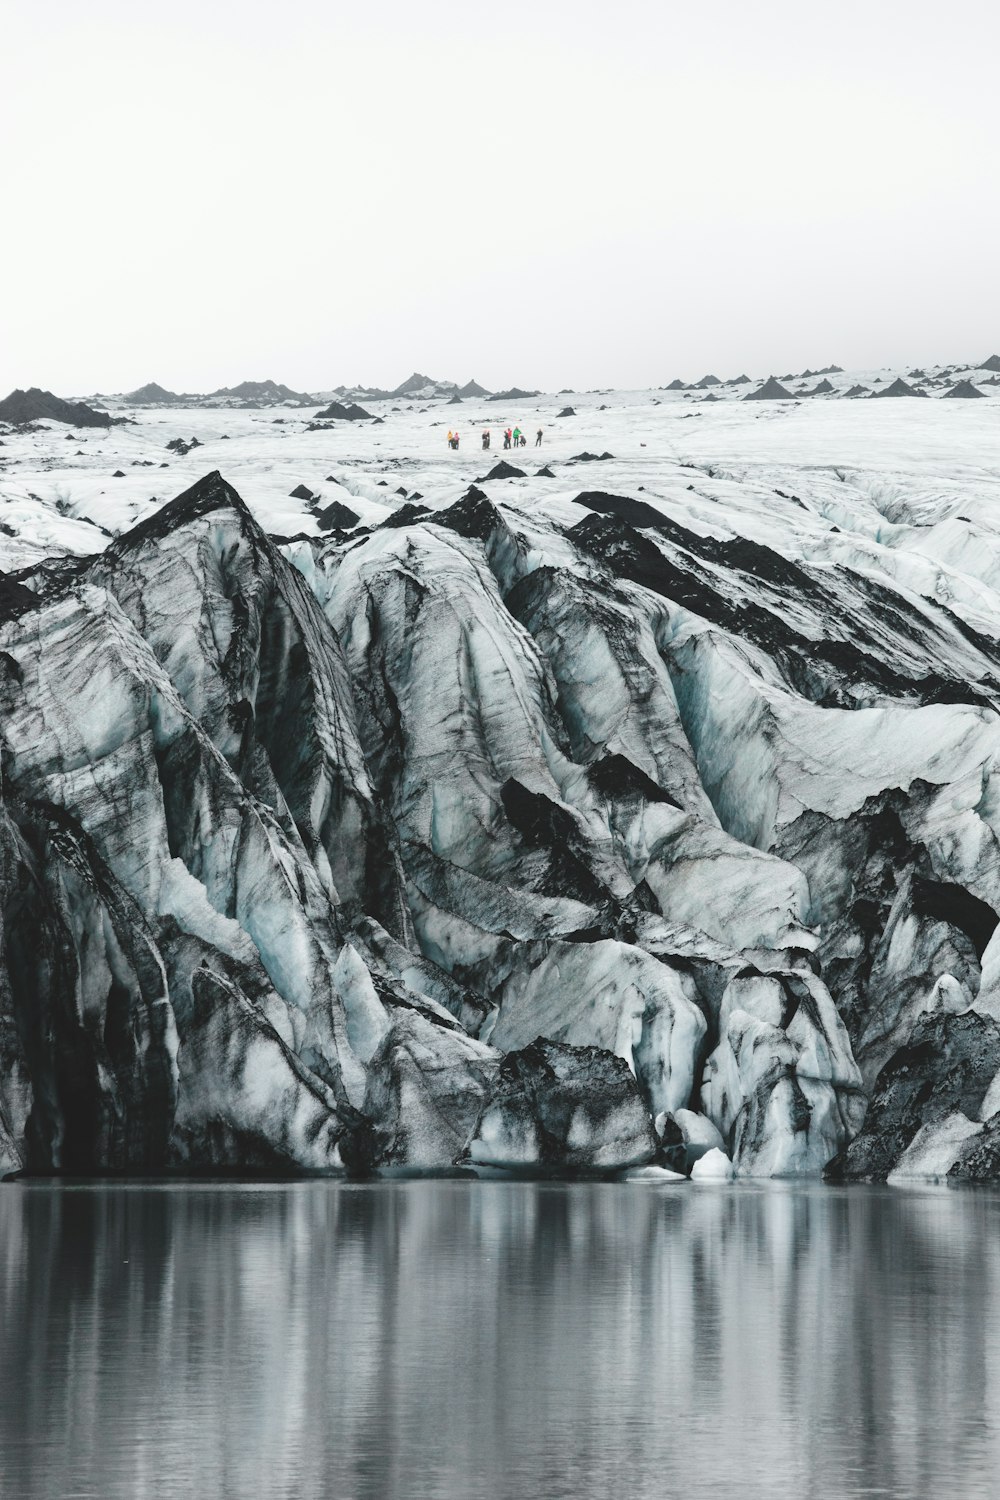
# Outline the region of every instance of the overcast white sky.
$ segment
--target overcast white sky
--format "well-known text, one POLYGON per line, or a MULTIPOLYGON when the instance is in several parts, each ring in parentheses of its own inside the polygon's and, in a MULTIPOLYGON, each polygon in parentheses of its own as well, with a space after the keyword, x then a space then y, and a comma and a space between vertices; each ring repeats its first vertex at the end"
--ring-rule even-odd
POLYGON ((1000 345, 1000 110, 996 85, 1000 0, 835 0, 602 0, 456 0, 168 0, 0 0, 0 388, 38 384, 64 394, 130 389, 152 378, 181 391, 268 377, 311 390, 351 381, 395 385, 415 367, 434 376, 497 386, 632 386, 716 374, 984 357, 1000 345))

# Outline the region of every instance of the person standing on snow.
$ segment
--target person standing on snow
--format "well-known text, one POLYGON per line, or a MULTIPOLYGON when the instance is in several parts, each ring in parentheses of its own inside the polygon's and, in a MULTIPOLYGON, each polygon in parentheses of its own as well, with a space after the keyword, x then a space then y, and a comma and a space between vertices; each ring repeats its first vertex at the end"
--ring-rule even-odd
POLYGON ((521 433, 519 427, 515 427, 513 431, 513 445, 515 448, 520 446, 520 441, 521 433))
POLYGON ((491 441, 490 436, 490 432, 487 428, 482 435, 482 446, 483 450, 489 450, 491 441))
POLYGON ((453 438, 453 433, 449 428, 447 435, 447 444, 449 448, 452 446, 453 438))
POLYGON ((536 434, 535 446, 541 446, 543 434, 543 430, 540 428, 538 428, 536 434))
POLYGON ((512 433, 510 427, 504 430, 504 441, 503 445, 504 449, 510 449, 512 433))

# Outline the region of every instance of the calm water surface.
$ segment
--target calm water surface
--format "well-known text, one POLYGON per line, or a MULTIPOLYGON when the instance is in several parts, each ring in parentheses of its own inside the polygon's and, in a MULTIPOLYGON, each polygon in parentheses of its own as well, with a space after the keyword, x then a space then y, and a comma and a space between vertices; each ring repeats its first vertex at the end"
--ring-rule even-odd
POLYGON ((387 1184, 5 1186, 0 1192, 0 1497, 203 1498, 322 1500, 674 1500, 721 1496, 806 1500, 880 1496, 969 1500, 1000 1495, 1000 1195, 959 1192, 770 1186, 651 1188, 446 1181, 387 1184))

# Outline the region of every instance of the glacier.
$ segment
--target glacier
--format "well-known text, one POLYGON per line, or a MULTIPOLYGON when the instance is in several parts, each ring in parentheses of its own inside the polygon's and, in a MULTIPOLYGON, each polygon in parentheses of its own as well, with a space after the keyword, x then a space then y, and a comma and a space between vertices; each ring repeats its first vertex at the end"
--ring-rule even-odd
POLYGON ((1000 1176, 1000 542, 990 445, 995 403, 785 403, 697 407, 646 393, 602 412, 584 395, 545 452, 547 475, 483 480, 473 452, 446 461, 431 407, 334 435, 267 423, 265 412, 148 411, 67 461, 54 431, 4 431, 0 476, 0 1169, 11 1172, 202 1170, 612 1172, 646 1184, 752 1177, 980 1181, 1000 1176), (148 467, 174 430, 202 433, 194 452, 169 455, 170 474, 194 480, 173 499, 101 488, 106 466, 148 467))

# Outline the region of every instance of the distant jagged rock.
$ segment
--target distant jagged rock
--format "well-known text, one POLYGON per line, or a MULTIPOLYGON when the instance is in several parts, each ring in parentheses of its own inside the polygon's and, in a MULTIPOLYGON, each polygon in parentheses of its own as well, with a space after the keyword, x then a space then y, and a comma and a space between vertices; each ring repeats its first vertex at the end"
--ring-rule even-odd
POLYGON ((846 398, 855 398, 870 395, 869 387, 859 384, 855 384, 842 394, 846 398))
POLYGON ((93 409, 83 403, 74 403, 66 401, 38 388, 14 389, 0 404, 0 420, 15 425, 42 420, 56 421, 78 427, 110 427, 113 421, 108 413, 93 409))
POLYGON ((304 500, 302 501, 310 502, 319 497, 304 484, 299 484, 289 493, 289 497, 304 500))
POLYGON ((449 381, 441 381, 416 372, 389 394, 394 398, 409 396, 424 399, 455 394, 458 390, 457 383, 449 381))
POLYGON ((448 405, 463 404, 463 399, 461 395, 456 393, 450 397, 447 403, 448 405))
POLYGON ((873 398, 885 398, 920 397, 926 399, 926 392, 917 390, 899 376, 883 390, 872 393, 873 398))
POLYGON ((711 374, 707 374, 692 388, 697 389, 706 389, 710 387, 721 385, 721 380, 717 377, 711 374))
POLYGON ((796 398, 779 382, 777 378, 772 376, 757 391, 749 392, 741 399, 746 401, 755 400, 792 400, 796 398))
POLYGON ((480 385, 474 380, 470 380, 467 384, 459 389, 457 394, 464 398, 483 398, 489 396, 489 391, 480 385))
POLYGON ((973 399, 984 398, 982 393, 968 378, 958 382, 947 391, 943 393, 942 399, 973 399))
POLYGON ((308 393, 296 392, 282 383, 266 380, 262 381, 245 381, 231 388, 220 388, 199 398, 199 404, 211 406, 257 407, 279 405, 311 405, 308 393))
POLYGON ((723 383, 728 387, 734 387, 752 383, 746 373, 731 379, 723 383))
POLYGON ((677 377, 664 388, 669 391, 682 391, 688 389, 688 386, 677 377))
MULTIPOLYGON (((342 397, 350 397, 353 401, 364 400, 387 400, 392 398, 393 392, 383 388, 360 386, 344 386, 333 387, 333 394, 342 397)), ((392 408, 396 411, 400 408, 392 408)))
POLYGON ((184 456, 194 449, 202 445, 201 441, 194 435, 189 441, 179 437, 171 440, 166 445, 167 451, 172 451, 180 456, 184 456))
POLYGON ((987 370, 994 373, 1000 373, 1000 355, 994 353, 980 365, 976 368, 987 370))
POLYGON ((429 387, 433 387, 438 385, 437 381, 418 372, 415 372, 392 391, 392 396, 397 398, 422 392, 429 387))
POLYGON ((352 403, 344 404, 337 402, 332 402, 329 406, 316 413, 316 420, 337 420, 350 421, 371 420, 371 414, 360 406, 352 403))
POLYGON ((811 390, 806 392, 807 395, 812 396, 827 394, 834 392, 835 388, 828 379, 823 379, 811 390))
POLYGON ((570 417, 576 415, 575 409, 568 406, 560 410, 557 414, 558 418, 570 417))
POLYGON ((271 380, 263 381, 245 381, 231 388, 221 388, 213 392, 206 399, 211 402, 232 404, 243 403, 260 406, 290 403, 300 405, 307 405, 311 404, 308 394, 294 391, 285 385, 271 380))
POLYGON ((175 404, 182 403, 186 398, 166 389, 154 382, 151 382, 127 394, 124 399, 127 404, 140 406, 162 404, 175 404))
POLYGON ((494 393, 488 396, 487 399, 494 402, 505 401, 517 401, 535 398, 541 393, 536 390, 525 390, 515 387, 508 390, 494 393))

